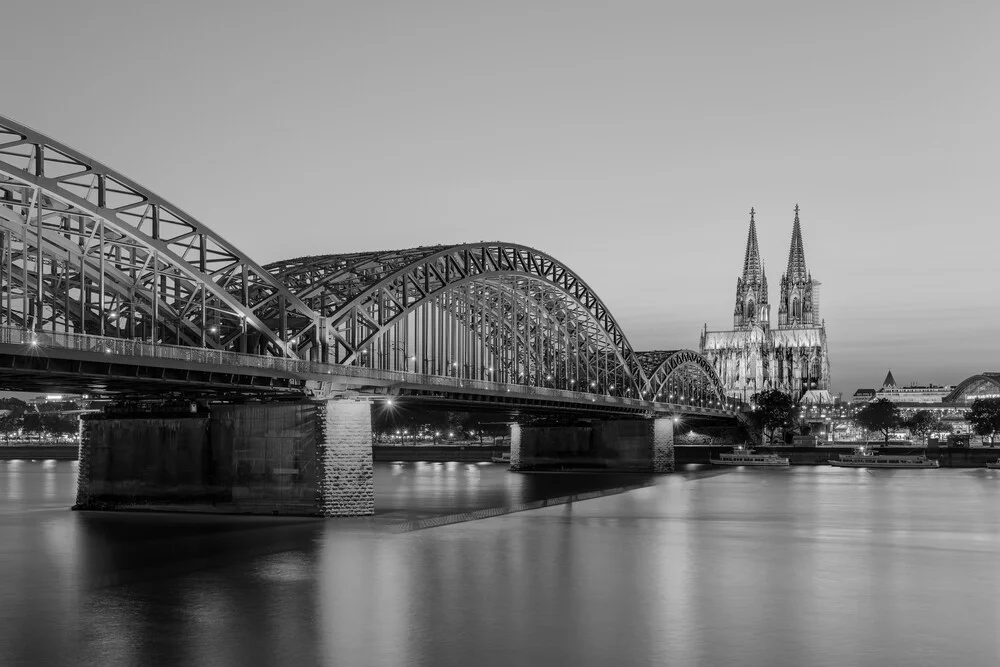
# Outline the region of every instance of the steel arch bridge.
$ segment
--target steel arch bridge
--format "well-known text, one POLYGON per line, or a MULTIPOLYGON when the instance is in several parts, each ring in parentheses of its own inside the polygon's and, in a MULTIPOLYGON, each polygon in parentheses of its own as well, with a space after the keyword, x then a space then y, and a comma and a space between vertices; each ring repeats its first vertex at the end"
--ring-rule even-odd
POLYGON ((19 123, 0 117, 0 323, 9 330, 90 336, 106 341, 137 341, 159 348, 188 348, 288 362, 297 361, 329 368, 351 368, 353 374, 429 377, 462 384, 467 381, 556 389, 581 395, 622 397, 644 402, 731 409, 714 369, 693 350, 636 353, 607 307, 579 275, 548 254, 522 245, 496 242, 298 258, 261 266, 192 216, 110 168, 19 123))
POLYGON ((992 398, 1000 396, 1000 372, 984 372, 969 377, 957 385, 948 396, 941 400, 945 403, 955 404, 960 403, 971 403, 977 398, 992 398))

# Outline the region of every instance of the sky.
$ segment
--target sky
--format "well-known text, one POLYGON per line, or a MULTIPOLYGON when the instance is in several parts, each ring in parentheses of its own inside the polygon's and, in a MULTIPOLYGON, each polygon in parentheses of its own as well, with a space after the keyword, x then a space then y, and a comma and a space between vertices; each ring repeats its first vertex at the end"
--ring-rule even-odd
POLYGON ((776 324, 778 289, 787 260, 794 206, 799 203, 807 266, 821 286, 820 316, 826 321, 834 393, 879 385, 890 367, 898 382, 953 384, 979 371, 1000 370, 997 202, 1000 94, 995 69, 1000 60, 1000 3, 990 2, 520 2, 411 2, 65 2, 5 0, 0 56, 8 72, 0 92, 0 112, 111 166, 184 209, 262 264, 289 257, 489 240, 523 243, 553 255, 581 275, 607 304, 636 349, 697 348, 700 330, 729 328, 752 205, 776 324))

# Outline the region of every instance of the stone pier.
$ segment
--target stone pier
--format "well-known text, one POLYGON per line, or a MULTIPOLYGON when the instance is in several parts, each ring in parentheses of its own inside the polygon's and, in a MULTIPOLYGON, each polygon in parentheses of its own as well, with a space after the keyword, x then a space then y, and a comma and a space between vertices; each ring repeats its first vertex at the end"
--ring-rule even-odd
POLYGON ((511 425, 511 470, 594 470, 652 472, 671 472, 674 468, 674 439, 673 420, 668 417, 653 419, 618 420, 596 421, 579 425, 537 426, 511 425))
POLYGON ((339 398, 281 403, 214 404, 182 410, 147 404, 126 409, 119 406, 104 414, 89 416, 83 420, 76 509, 125 509, 320 516, 357 516, 374 514, 374 495, 370 403, 339 398))

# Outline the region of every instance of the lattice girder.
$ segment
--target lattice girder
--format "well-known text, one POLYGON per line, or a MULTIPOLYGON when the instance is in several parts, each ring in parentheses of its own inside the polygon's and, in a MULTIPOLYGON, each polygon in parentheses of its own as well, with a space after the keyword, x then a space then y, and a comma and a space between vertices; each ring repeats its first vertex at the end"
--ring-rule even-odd
POLYGON ((645 376, 620 327, 603 303, 581 278, 550 256, 525 246, 497 242, 446 247, 440 246, 399 251, 297 259, 268 265, 268 269, 296 291, 299 297, 324 314, 328 343, 327 359, 337 363, 358 363, 360 356, 388 334, 405 325, 415 311, 430 303, 438 311, 466 301, 465 294, 472 294, 473 302, 461 308, 475 307, 485 300, 509 305, 487 309, 496 320, 486 322, 489 332, 507 332, 507 341, 523 340, 537 352, 545 351, 547 362, 540 356, 532 362, 554 364, 553 348, 559 354, 584 353, 584 362, 573 364, 574 371, 588 366, 592 377, 599 360, 606 377, 621 377, 615 389, 638 396, 645 384, 645 376), (515 301, 522 312, 511 316, 515 301), (489 299, 483 296, 494 287, 489 299))
POLYGON ((725 404, 725 394, 723 385, 714 368, 702 355, 692 350, 673 350, 669 351, 643 352, 638 354, 646 369, 648 380, 646 387, 647 395, 655 400, 671 402, 680 396, 690 397, 695 395, 698 400, 725 404))
MULTIPOLYGON (((228 242, 182 210, 98 162, 16 122, 0 117, 0 205, 24 220, 20 228, 7 226, 0 241, 10 258, 4 262, 4 271, 15 257, 26 266, 21 271, 46 276, 63 272, 66 286, 83 302, 81 312, 102 314, 78 325, 108 329, 104 314, 115 302, 113 283, 126 286, 135 297, 128 309, 145 313, 146 334, 153 327, 166 338, 165 330, 172 330, 177 343, 235 349, 253 339, 258 353, 294 357, 293 343, 316 336, 318 316, 271 275, 228 242), (78 247, 84 261, 82 270, 64 258, 65 245, 50 242, 57 234, 78 247)), ((8 312, 15 303, 26 313, 32 300, 59 308, 44 291, 47 278, 34 285, 35 294, 25 293, 3 305, 8 312)), ((47 323, 55 326, 61 316, 49 311, 47 323)), ((68 328, 73 316, 68 314, 60 319, 68 328)), ((11 288, 15 279, 4 276, 11 288)))

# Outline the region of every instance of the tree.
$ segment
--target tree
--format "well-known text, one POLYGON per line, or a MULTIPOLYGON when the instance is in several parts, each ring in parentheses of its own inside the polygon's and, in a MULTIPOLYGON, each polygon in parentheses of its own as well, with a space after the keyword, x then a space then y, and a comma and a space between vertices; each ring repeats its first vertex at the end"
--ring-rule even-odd
POLYGON ((929 410, 919 410, 902 423, 913 435, 925 441, 932 432, 940 432, 947 428, 936 415, 929 410))
POLYGON ((966 421, 971 425, 972 429, 976 434, 984 437, 989 436, 992 445, 996 433, 1000 432, 1000 398, 979 398, 974 401, 970 410, 966 415, 966 421))
POLYGON ((754 416, 759 425, 768 435, 768 443, 773 444, 775 432, 779 429, 783 431, 791 426, 795 415, 795 403, 789 395, 777 389, 772 389, 754 394, 751 398, 751 402, 755 405, 754 416))
POLYGON ((867 430, 881 433, 884 437, 884 442, 888 443, 891 431, 901 423, 899 408, 890 400, 883 398, 879 398, 867 404, 855 414, 854 420, 857 425, 867 430))

